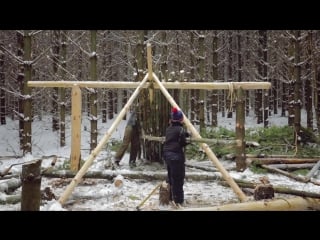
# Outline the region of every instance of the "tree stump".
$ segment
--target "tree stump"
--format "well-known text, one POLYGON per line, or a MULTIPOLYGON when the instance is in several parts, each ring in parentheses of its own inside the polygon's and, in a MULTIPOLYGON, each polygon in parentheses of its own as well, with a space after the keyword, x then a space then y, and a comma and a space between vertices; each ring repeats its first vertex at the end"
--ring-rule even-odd
POLYGON ((168 205, 170 201, 170 187, 169 182, 168 184, 165 180, 161 185, 159 191, 159 204, 162 205, 168 205))
POLYGON ((21 203, 21 211, 39 211, 40 209, 41 195, 41 189, 40 191, 41 183, 41 160, 36 160, 23 165, 22 168, 21 180, 22 184, 21 203))
POLYGON ((254 198, 255 200, 270 199, 274 198, 274 191, 273 187, 270 183, 267 177, 263 177, 259 179, 262 182, 256 186, 254 190, 254 198))

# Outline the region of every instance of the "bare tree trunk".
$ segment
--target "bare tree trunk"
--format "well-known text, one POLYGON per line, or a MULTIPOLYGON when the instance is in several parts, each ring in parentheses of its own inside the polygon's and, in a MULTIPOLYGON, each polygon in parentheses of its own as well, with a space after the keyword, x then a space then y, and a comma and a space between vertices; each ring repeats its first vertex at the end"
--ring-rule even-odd
POLYGON ((296 30, 295 32, 294 30, 295 40, 295 52, 294 63, 295 61, 294 68, 294 79, 295 77, 294 84, 294 123, 295 133, 296 133, 294 137, 296 143, 299 151, 300 142, 299 140, 301 125, 301 108, 302 104, 301 93, 302 87, 300 59, 300 42, 301 40, 299 39, 301 34, 300 30, 296 30))
MULTIPOLYGON (((198 35, 199 52, 198 57, 198 68, 199 82, 204 82, 205 74, 205 56, 204 45, 205 37, 204 32, 200 31, 198 35)), ((205 97, 207 92, 204 90, 199 90, 199 99, 198 103, 199 113, 199 128, 200 126, 199 132, 202 133, 205 131, 205 102, 206 98, 205 97)))
MULTIPOLYGON (((65 95, 66 89, 64 88, 60 88, 59 91, 60 91, 59 98, 60 104, 59 102, 60 108, 60 146, 63 147, 66 145, 65 125, 66 117, 65 119, 66 111, 66 99, 65 95)), ((61 72, 61 76, 62 80, 64 80, 66 76, 66 71, 67 51, 67 31, 63 29, 61 37, 61 65, 62 69, 61 72)))
MULTIPOLYGON (((102 123, 106 123, 107 121, 107 97, 106 99, 108 89, 102 89, 102 105, 101 109, 102 113, 102 123)), ((106 68, 107 64, 107 37, 108 35, 106 30, 103 34, 103 38, 102 47, 103 50, 102 55, 102 66, 106 68)))
POLYGON ((19 59, 20 59, 22 63, 19 62, 18 68, 17 81, 19 88, 19 90, 21 94, 19 94, 18 103, 19 130, 20 148, 22 150, 23 150, 24 143, 23 145, 24 140, 23 134, 24 128, 24 120, 22 116, 23 116, 23 99, 21 95, 23 94, 25 74, 24 73, 23 55, 24 51, 24 39, 23 34, 21 34, 18 30, 17 33, 17 40, 18 48, 17 55, 19 59))
POLYGON ((292 59, 294 59, 294 38, 293 40, 292 37, 289 39, 288 56, 289 60, 288 69, 288 88, 287 86, 288 91, 287 95, 288 117, 288 126, 293 126, 294 124, 294 118, 295 113, 294 104, 294 73, 295 69, 293 65, 292 59))
POLYGON ((23 93, 22 91, 23 99, 23 122, 24 120, 23 129, 23 154, 30 153, 32 152, 32 140, 31 142, 32 134, 32 130, 31 132, 32 127, 31 122, 32 124, 32 115, 31 88, 27 86, 28 81, 31 81, 32 66, 31 51, 31 33, 29 30, 25 30, 24 33, 24 55, 23 59, 25 64, 24 73, 25 77, 23 87, 23 93))
MULTIPOLYGON (((0 125, 5 125, 6 123, 6 99, 5 90, 2 88, 0 88, 0 125)), ((4 87, 5 85, 5 72, 4 65, 5 55, 0 49, 0 86, 4 87)))
MULTIPOLYGON (((60 47, 60 31, 56 30, 53 31, 52 42, 52 54, 53 70, 54 78, 57 78, 58 76, 59 57, 60 47)), ((59 130, 59 126, 58 111, 59 113, 58 104, 58 88, 53 88, 52 103, 52 108, 51 112, 52 116, 52 131, 57 131, 59 130)))
POLYGON ((307 36, 308 40, 307 45, 307 56, 308 58, 306 64, 306 74, 307 76, 305 80, 305 84, 304 88, 305 94, 305 106, 304 104, 307 114, 307 127, 309 130, 313 130, 313 110, 312 112, 313 106, 313 99, 312 82, 313 84, 312 63, 313 57, 312 52, 314 47, 313 44, 312 31, 309 31, 307 36))
MULTIPOLYGON (((212 52, 213 50, 212 57, 212 73, 213 81, 214 81, 218 80, 219 76, 218 59, 218 42, 217 31, 214 31, 212 41, 212 52)), ((211 96, 211 102, 210 100, 211 108, 211 123, 212 127, 217 127, 218 123, 218 117, 217 119, 218 113, 218 92, 216 91, 212 91, 211 96)))
POLYGON ((246 148, 245 139, 245 99, 244 92, 242 88, 239 88, 237 92, 236 113, 236 130, 235 128, 236 134, 236 142, 237 140, 236 149, 236 165, 237 171, 243 172, 247 167, 246 164, 245 146, 246 148))
MULTIPOLYGON (((97 137, 98 133, 97 124, 97 90, 91 87, 90 92, 90 122, 91 126, 90 135, 90 151, 92 151, 97 145, 97 137)), ((95 30, 91 30, 90 33, 91 39, 90 44, 91 48, 90 61, 90 77, 91 81, 97 81, 97 52, 96 54, 97 46, 97 31, 95 30)))

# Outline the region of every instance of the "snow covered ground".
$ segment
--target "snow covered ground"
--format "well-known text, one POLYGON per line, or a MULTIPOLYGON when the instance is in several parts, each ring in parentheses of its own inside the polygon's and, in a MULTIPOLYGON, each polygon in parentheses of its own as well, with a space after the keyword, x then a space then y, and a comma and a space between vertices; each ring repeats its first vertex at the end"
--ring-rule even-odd
MULTIPOLYGON (((88 171, 98 171, 111 172, 116 176, 114 180, 85 178, 74 190, 64 206, 60 205, 57 200, 45 201, 41 207, 40 211, 136 211, 138 206, 161 181, 157 180, 149 181, 122 177, 133 172, 140 172, 144 174, 151 174, 157 172, 167 173, 164 166, 159 164, 150 164, 139 160, 137 168, 131 170, 128 164, 128 154, 126 154, 121 162, 121 168, 114 170, 104 168, 107 158, 112 157, 113 153, 107 147, 95 159, 88 171), (115 179, 121 179, 123 183, 120 187, 115 185, 115 179)), ((18 121, 7 120, 7 125, 0 125, 0 133, 2 137, 0 141, 0 172, 13 164, 26 162, 30 160, 52 155, 58 156, 55 168, 59 168, 70 155, 70 126, 67 124, 67 147, 59 148, 59 135, 51 131, 51 120, 45 118, 41 121, 35 120, 32 125, 33 133, 33 154, 23 157, 19 157, 20 153, 18 145, 18 121)), ((239 202, 239 198, 231 188, 222 186, 214 180, 194 181, 188 179, 188 174, 196 172, 201 175, 222 175, 218 172, 209 172, 187 168, 187 175, 184 187, 185 195, 185 208, 216 206, 229 203, 239 202)), ((267 176, 274 186, 287 186, 297 190, 319 193, 320 187, 311 183, 301 183, 281 175, 275 174, 255 174, 248 169, 243 172, 227 171, 234 178, 258 183, 261 176, 267 176)), ((72 179, 63 179, 42 177, 41 188, 50 187, 57 199, 62 195, 72 179)), ((170 210, 170 206, 160 206, 157 192, 141 206, 141 210, 150 211, 170 210)), ((89 133, 90 123, 84 116, 82 124, 83 129, 81 138, 83 147, 81 154, 83 159, 87 159, 89 152, 86 148, 89 144, 89 133)), ((0 211, 20 211, 20 203, 14 204, 0 204, 0 211)), ((126 122, 122 121, 111 137, 115 139, 122 139, 126 122)), ((220 115, 219 126, 234 129, 235 119, 223 119, 220 115)), ((110 119, 105 125, 99 120, 98 124, 99 130, 99 141, 108 128, 113 123, 110 119)), ((283 125, 287 124, 287 117, 270 117, 270 125, 283 125)), ((235 161, 220 160, 227 170, 235 166, 235 161)), ((246 125, 251 127, 258 126, 254 118, 246 117, 246 125)), ((21 165, 17 165, 10 168, 13 175, 21 173, 21 165)), ((53 157, 42 160, 42 167, 45 168, 50 166, 53 157)), ((212 162, 208 160, 200 163, 209 166, 213 166, 212 162)), ((0 200, 5 198, 7 194, 0 190, 0 200)), ((20 194, 21 187, 11 194, 20 194)), ((187 163, 197 163, 193 159, 188 159, 187 163)), ((0 180, 0 185, 8 180, 0 180)), ((281 196, 276 194, 276 198, 281 196)))

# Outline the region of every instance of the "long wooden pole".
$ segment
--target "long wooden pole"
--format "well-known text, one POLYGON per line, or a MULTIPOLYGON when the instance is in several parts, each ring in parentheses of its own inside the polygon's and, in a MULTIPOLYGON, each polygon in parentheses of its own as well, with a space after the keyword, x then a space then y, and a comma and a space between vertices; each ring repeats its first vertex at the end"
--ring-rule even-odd
POLYGON ((74 85, 72 88, 72 101, 71 128, 71 135, 72 137, 71 142, 71 146, 70 169, 73 171, 78 171, 80 167, 81 150, 81 117, 82 113, 81 108, 82 105, 81 100, 81 90, 78 85, 74 85))
MULTIPOLYGON (((295 197, 297 198, 277 199, 268 201, 262 200, 261 201, 249 202, 230 204, 219 206, 199 208, 186 208, 185 211, 291 211, 314 210, 320 210, 320 199, 311 198, 295 197)), ((180 209, 183 210, 185 209, 180 209)))
MULTIPOLYGON (((28 81, 28 87, 65 87, 72 88, 76 83, 79 87, 100 88, 107 88, 111 89, 118 88, 129 89, 133 89, 138 87, 140 83, 139 82, 111 81, 106 82, 104 81, 51 81, 28 81)), ((224 82, 162 82, 163 86, 167 89, 194 89, 211 90, 215 90, 230 89, 230 83, 224 82)), ((241 88, 246 90, 261 89, 270 89, 272 83, 266 82, 232 82, 233 89, 241 88)), ((153 83, 146 82, 142 88, 149 88, 153 83)), ((155 84, 154 88, 157 89, 160 87, 155 84)))
MULTIPOLYGON (((242 201, 246 201, 247 199, 246 195, 244 194, 237 184, 225 169, 221 163, 219 161, 208 145, 205 143, 201 143, 200 145, 201 147, 206 153, 210 160, 214 163, 217 168, 221 173, 223 177, 238 196, 241 202, 242 201)), ((168 92, 162 83, 153 72, 153 78, 154 80, 157 84, 162 92, 173 107, 179 107, 175 101, 168 92)), ((192 135, 192 137, 198 138, 202 138, 201 136, 195 128, 191 123, 187 117, 183 114, 184 118, 184 122, 189 130, 191 131, 192 135)))
POLYGON ((148 79, 148 74, 147 74, 133 93, 126 104, 122 109, 119 114, 106 133, 94 150, 91 153, 85 161, 84 165, 81 168, 71 182, 67 187, 65 191, 63 192, 58 201, 62 206, 71 194, 73 190, 78 184, 81 180, 84 175, 92 164, 95 158, 105 145, 120 122, 123 118, 126 113, 133 102, 143 88, 143 86, 146 82, 148 79))
MULTIPOLYGON (((237 144, 237 140, 232 140, 214 139, 202 138, 198 138, 190 137, 192 138, 187 138, 187 141, 194 142, 204 142, 210 144, 222 144, 231 145, 235 145, 237 144)), ((163 143, 165 141, 165 137, 160 137, 148 135, 142 135, 142 139, 145 139, 153 141, 158 141, 163 143)), ((245 143, 248 144, 250 144, 255 146, 259 146, 259 143, 255 142, 251 142, 249 141, 245 143)))

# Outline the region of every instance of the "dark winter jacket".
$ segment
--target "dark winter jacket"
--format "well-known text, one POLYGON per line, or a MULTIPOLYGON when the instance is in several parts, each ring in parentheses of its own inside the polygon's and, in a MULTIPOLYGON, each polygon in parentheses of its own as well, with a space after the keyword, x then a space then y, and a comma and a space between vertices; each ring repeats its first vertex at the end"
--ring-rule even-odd
POLYGON ((163 147, 163 153, 168 152, 179 153, 183 154, 183 148, 188 144, 186 140, 187 137, 189 137, 189 133, 185 130, 181 122, 172 122, 170 126, 166 129, 166 134, 165 141, 163 147))

